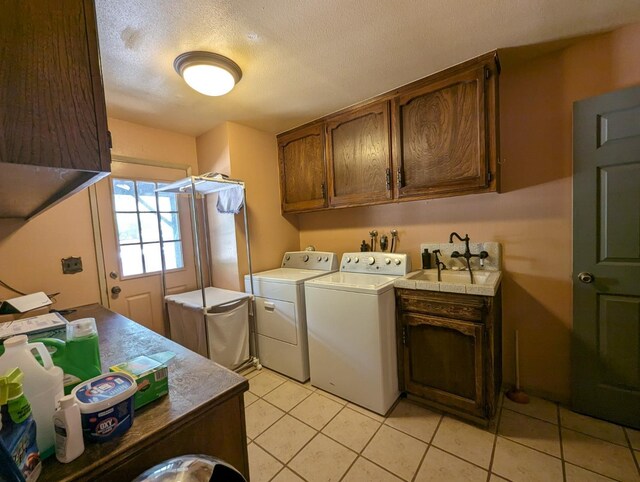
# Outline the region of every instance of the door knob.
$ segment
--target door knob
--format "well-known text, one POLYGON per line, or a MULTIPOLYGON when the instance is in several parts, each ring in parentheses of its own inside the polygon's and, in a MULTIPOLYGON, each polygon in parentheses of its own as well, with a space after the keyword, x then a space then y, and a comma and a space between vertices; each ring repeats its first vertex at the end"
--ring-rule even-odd
POLYGON ((594 279, 595 281, 595 277, 592 273, 586 272, 582 272, 578 274, 578 280, 586 284, 593 283, 594 279))
POLYGON ((115 295, 118 295, 122 290, 119 286, 115 286, 111 288, 111 293, 115 295))

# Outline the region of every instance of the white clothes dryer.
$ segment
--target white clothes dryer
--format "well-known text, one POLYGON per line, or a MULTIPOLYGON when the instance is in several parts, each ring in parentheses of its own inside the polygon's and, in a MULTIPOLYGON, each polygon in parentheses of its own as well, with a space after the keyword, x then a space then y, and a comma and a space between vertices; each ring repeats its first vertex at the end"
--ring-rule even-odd
MULTIPOLYGON (((338 266, 338 258, 335 253, 314 251, 285 252, 280 268, 253 274, 253 291, 255 295, 255 325, 259 357, 262 365, 304 383, 309 379, 309 362, 304 282, 337 270, 338 266)), ((250 276, 245 275, 245 291, 251 293, 250 276)))
POLYGON ((305 288, 311 374, 311 384, 322 389, 382 415, 386 414, 399 395, 397 368, 394 281, 410 271, 410 258, 405 254, 374 252, 345 253, 342 258, 340 271, 304 282, 305 288))

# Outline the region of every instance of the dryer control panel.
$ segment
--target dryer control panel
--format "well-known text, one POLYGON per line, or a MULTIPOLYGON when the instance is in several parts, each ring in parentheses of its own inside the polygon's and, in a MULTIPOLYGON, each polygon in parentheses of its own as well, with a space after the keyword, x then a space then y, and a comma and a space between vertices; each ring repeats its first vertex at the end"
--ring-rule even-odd
POLYGON ((340 271, 345 272, 365 273, 374 274, 403 276, 411 271, 411 260, 407 254, 397 253, 371 252, 355 252, 353 253, 344 253, 341 262, 340 271))
POLYGON ((285 252, 281 266, 283 268, 309 269, 313 270, 330 271, 336 271, 338 268, 338 259, 336 253, 315 251, 298 251, 294 252, 285 252))

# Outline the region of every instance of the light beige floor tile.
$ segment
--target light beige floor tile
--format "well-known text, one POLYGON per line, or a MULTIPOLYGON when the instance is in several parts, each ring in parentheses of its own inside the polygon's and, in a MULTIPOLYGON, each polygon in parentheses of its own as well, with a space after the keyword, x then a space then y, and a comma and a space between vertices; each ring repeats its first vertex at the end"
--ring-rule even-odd
POLYGON ((604 475, 621 480, 638 480, 638 472, 629 448, 610 443, 584 434, 562 428, 562 438, 564 457, 566 461, 604 475))
POLYGON ((254 394, 248 391, 244 393, 244 400, 245 408, 252 404, 253 403, 258 400, 258 397, 254 394))
POLYGON ((318 388, 317 390, 316 388, 316 393, 320 394, 342 405, 345 405, 349 402, 333 394, 318 388))
POLYGON ((563 407, 560 407, 560 415, 562 427, 576 431, 614 443, 627 446, 627 441, 622 427, 614 424, 573 412, 563 407))
POLYGON ((504 410, 501 416, 499 434, 506 438, 557 457, 561 457, 559 432, 558 426, 547 422, 514 412, 504 410))
POLYGON ((322 433, 345 445, 359 454, 380 426, 380 423, 348 408, 344 408, 338 414, 322 431, 322 433))
POLYGON ((307 425, 288 415, 285 415, 254 440, 260 446, 283 463, 287 463, 317 432, 307 425))
POLYGON ((283 378, 270 372, 263 371, 249 380, 249 390, 257 396, 262 397, 286 381, 283 378))
POLYGON ((251 482, 265 482, 270 480, 283 466, 280 462, 266 452, 255 444, 253 443, 248 445, 248 452, 250 476, 251 482))
POLYGON ((530 397, 530 402, 527 404, 519 404, 512 401, 505 396, 503 403, 504 408, 547 421, 553 423, 557 424, 557 407, 556 403, 535 397, 530 397))
POLYGON ((626 431, 632 446, 635 449, 640 449, 640 431, 629 428, 625 428, 626 431))
POLYGON ((287 381, 276 388, 263 397, 264 399, 286 412, 290 410, 296 405, 313 393, 313 392, 296 383, 289 381, 287 381))
POLYGON ((583 468, 567 463, 565 463, 566 481, 569 482, 609 482, 614 480, 587 470, 583 468))
POLYGON ((347 407, 371 418, 382 423, 383 422, 385 421, 385 417, 373 412, 358 405, 350 403, 349 404, 348 402, 347 407))
POLYGON ((304 482, 304 479, 301 478, 293 472, 285 467, 282 471, 277 474, 272 480, 272 482, 304 482))
POLYGON ((252 439, 254 439, 275 422, 284 415, 283 411, 263 400, 258 400, 245 409, 246 425, 247 436, 252 439))
POLYGON ((357 454, 322 434, 318 434, 315 438, 300 451, 289 464, 289 467, 308 481, 312 482, 319 481, 326 482, 339 480, 349 468, 357 456, 357 454))
POLYGON ((259 370, 258 370, 252 367, 248 369, 247 369, 240 373, 243 376, 248 379, 250 379, 259 374, 263 371, 259 370))
POLYGON ((387 418, 384 423, 420 439, 425 442, 429 443, 442 416, 441 414, 419 406, 405 400, 401 400, 387 418))
POLYGON ((401 482, 401 480, 395 476, 362 457, 359 457, 351 468, 342 480, 344 482, 401 482))
POLYGON ((438 449, 433 446, 429 448, 422 464, 415 479, 416 482, 464 481, 467 482, 486 482, 488 473, 484 470, 438 449))
POLYGON ((363 456, 406 480, 410 480, 414 475, 427 448, 426 444, 416 439, 385 425, 383 425, 370 442, 362 453, 363 456))
POLYGON ((440 424, 433 441, 433 445, 482 467, 488 470, 495 436, 491 433, 468 423, 459 421, 455 419, 445 416, 440 424))
POLYGON ((523 446, 498 436, 496 444, 492 471, 501 476, 510 480, 517 481, 530 482, 563 481, 563 477, 562 464, 561 460, 523 446))
POLYGON ((314 392, 313 394, 308 397, 290 411, 290 414, 318 430, 322 429, 344 406, 336 402, 314 392))

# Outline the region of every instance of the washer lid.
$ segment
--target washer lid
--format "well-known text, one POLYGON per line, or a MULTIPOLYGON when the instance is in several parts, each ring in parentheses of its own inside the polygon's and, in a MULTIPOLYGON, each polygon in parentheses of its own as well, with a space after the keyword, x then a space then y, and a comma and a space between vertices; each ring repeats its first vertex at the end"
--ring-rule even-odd
MULTIPOLYGON (((310 279, 326 275, 326 272, 317 270, 292 268, 279 268, 271 270, 253 274, 254 280, 274 282, 279 283, 300 284, 310 279)), ((249 281, 249 275, 245 275, 245 281, 249 281)))
POLYGON ((324 276, 307 281, 304 286, 364 293, 378 294, 393 288, 393 283, 400 276, 382 275, 361 273, 339 272, 335 272, 324 276))

